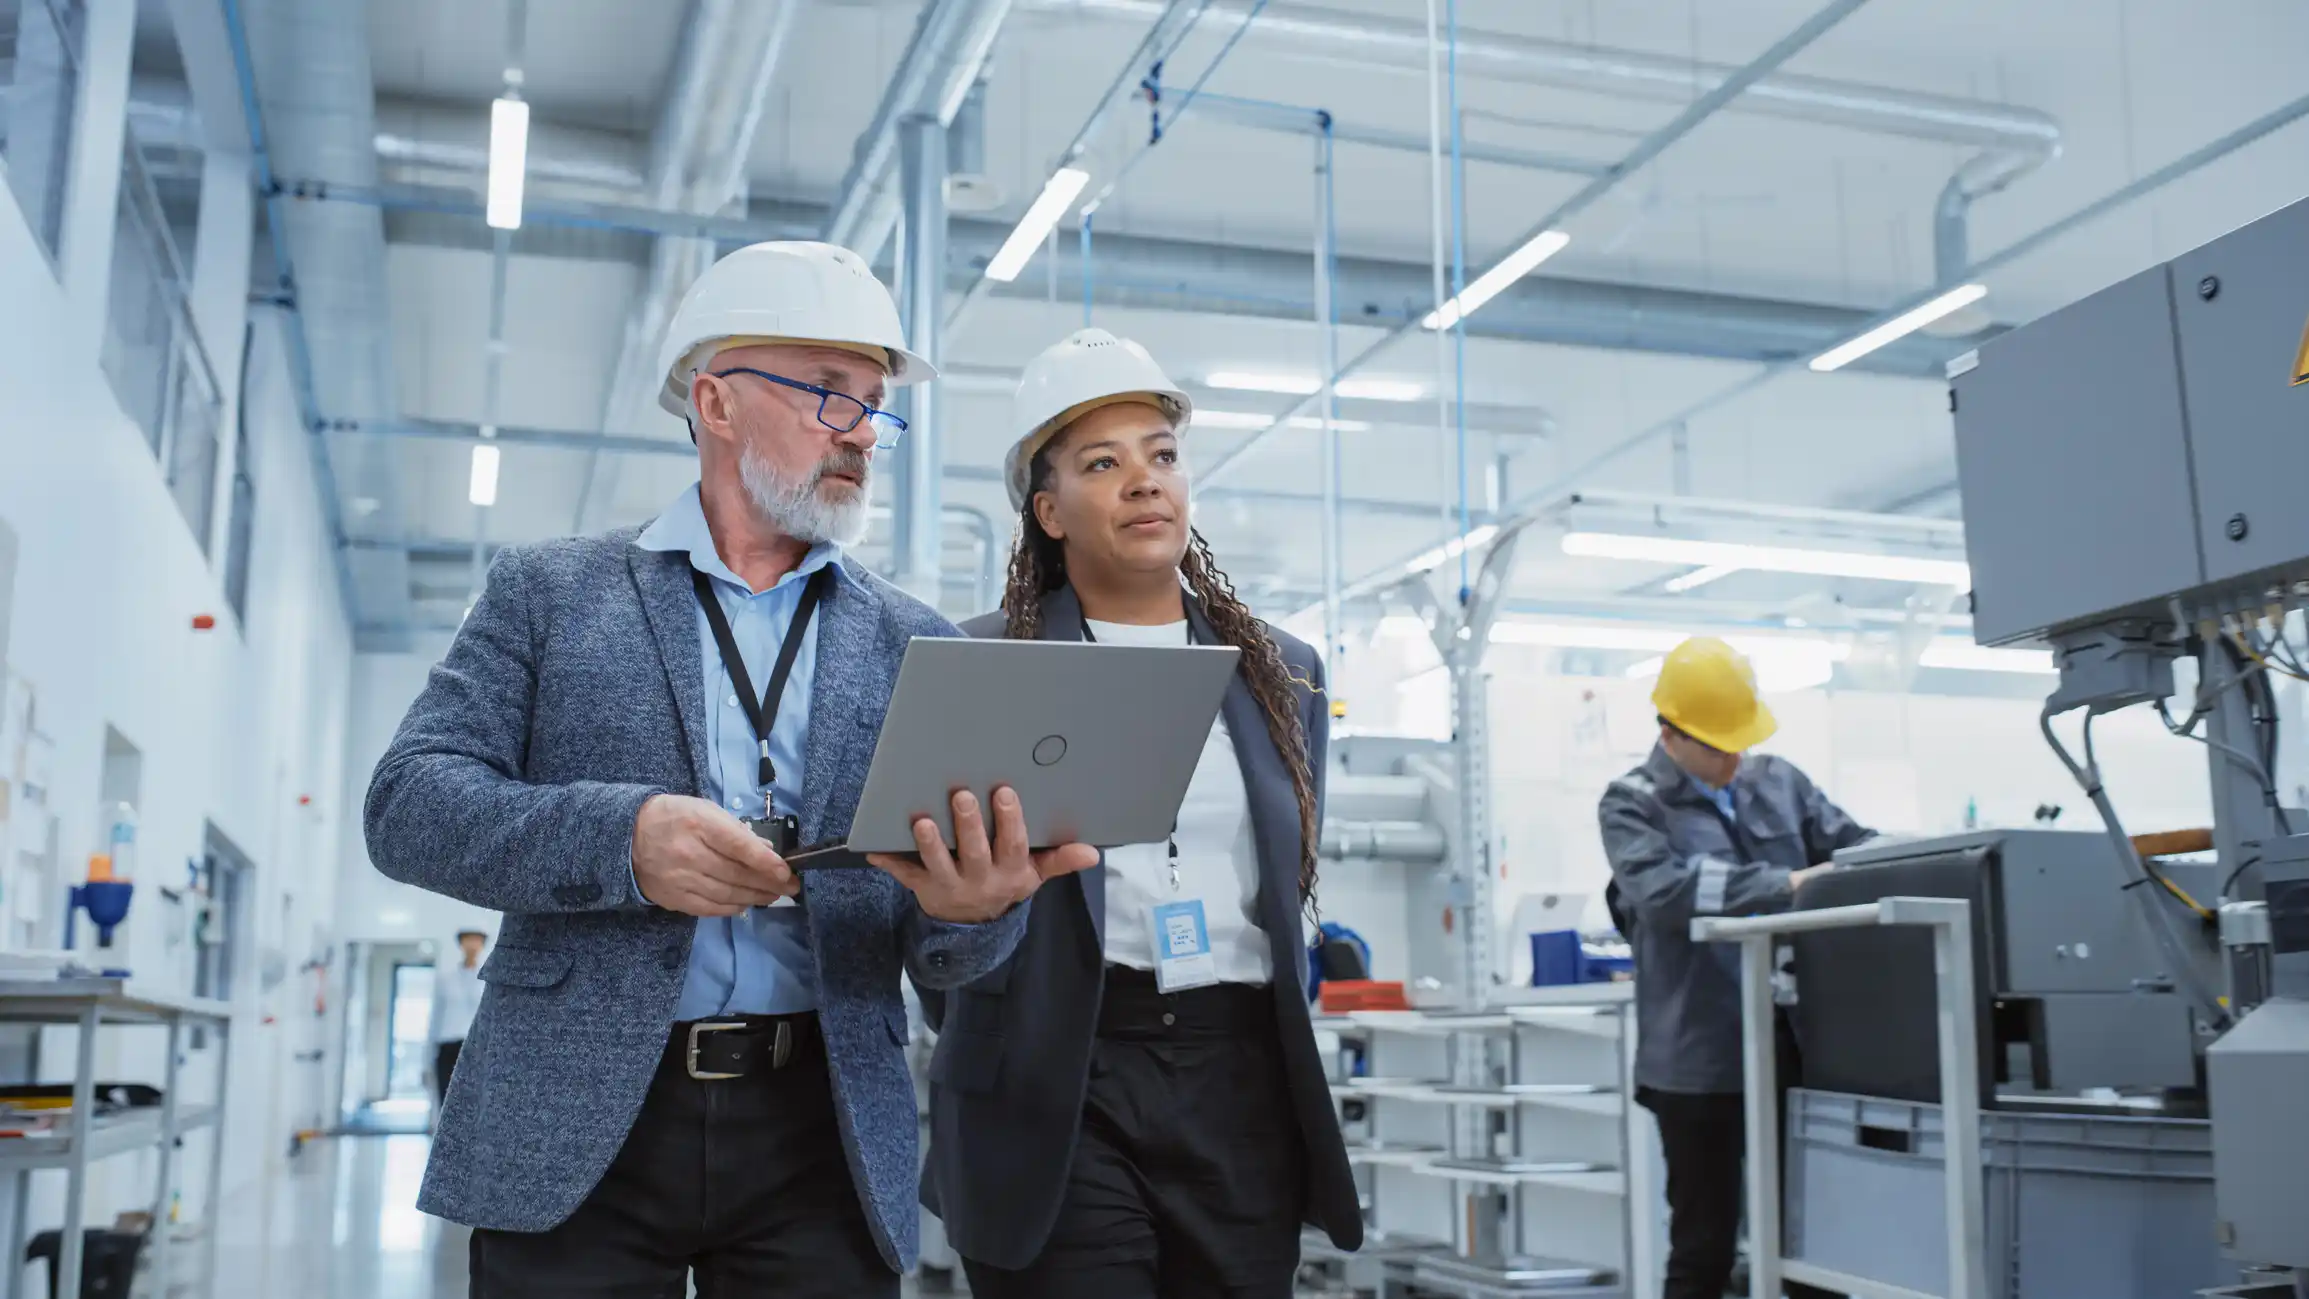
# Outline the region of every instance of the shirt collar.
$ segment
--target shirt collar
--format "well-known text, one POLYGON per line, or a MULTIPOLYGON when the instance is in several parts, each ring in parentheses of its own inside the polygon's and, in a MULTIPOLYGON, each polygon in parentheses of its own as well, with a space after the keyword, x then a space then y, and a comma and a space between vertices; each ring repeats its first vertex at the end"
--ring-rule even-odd
MULTIPOLYGON (((700 486, 693 483, 637 537, 635 544, 644 550, 687 554, 692 566, 712 579, 751 592, 751 586, 729 569, 717 552, 703 509, 700 486)), ((778 581, 777 586, 804 580, 830 565, 839 576, 842 572, 843 548, 831 542, 822 542, 811 547, 797 567, 778 581)))

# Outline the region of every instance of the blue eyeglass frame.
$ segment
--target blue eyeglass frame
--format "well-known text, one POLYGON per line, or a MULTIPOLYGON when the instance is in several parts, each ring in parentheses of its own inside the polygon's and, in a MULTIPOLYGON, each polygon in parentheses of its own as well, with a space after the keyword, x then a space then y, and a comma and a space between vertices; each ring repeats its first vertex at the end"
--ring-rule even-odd
POLYGON ((738 374, 748 374, 781 386, 817 396, 820 400, 816 419, 824 426, 837 432, 850 432, 862 420, 870 422, 875 430, 877 449, 893 449, 909 426, 903 417, 870 406, 854 397, 819 386, 750 367, 735 367, 712 373, 723 378, 738 374), (838 423, 827 415, 827 405, 836 399, 859 411, 846 424, 838 423))

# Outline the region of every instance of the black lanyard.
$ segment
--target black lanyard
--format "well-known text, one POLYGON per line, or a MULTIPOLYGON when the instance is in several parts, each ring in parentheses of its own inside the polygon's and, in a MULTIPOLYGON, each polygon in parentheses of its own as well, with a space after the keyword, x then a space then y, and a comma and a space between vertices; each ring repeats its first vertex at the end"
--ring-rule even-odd
POLYGON ((758 784, 766 793, 777 778, 770 754, 770 735, 805 632, 833 576, 831 563, 810 576, 782 643, 766 688, 759 702, 753 697, 751 682, 730 625, 709 577, 692 568, 693 586, 710 627, 726 671, 759 744, 758 784))

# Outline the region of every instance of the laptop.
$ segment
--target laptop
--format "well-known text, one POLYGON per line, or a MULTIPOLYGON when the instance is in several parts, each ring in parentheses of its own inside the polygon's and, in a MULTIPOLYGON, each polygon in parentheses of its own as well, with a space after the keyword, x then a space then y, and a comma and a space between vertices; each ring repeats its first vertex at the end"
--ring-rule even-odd
POLYGON ((1241 654, 1232 646, 1146 647, 1034 640, 917 638, 906 651, 849 834, 840 842, 808 846, 788 859, 796 870, 867 866, 863 853, 915 853, 913 821, 928 815, 949 847, 954 845, 950 793, 969 788, 984 800, 1005 783, 1017 792, 1025 812, 1029 841, 1036 850, 1076 841, 1104 848, 1163 840, 1170 832, 1241 654))

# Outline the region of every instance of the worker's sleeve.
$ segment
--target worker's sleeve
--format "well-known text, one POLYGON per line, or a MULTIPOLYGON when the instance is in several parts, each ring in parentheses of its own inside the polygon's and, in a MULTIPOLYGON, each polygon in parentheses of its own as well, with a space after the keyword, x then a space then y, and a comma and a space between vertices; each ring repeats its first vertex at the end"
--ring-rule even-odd
POLYGON ((1877 832, 1858 823, 1830 799, 1800 770, 1791 765, 1789 769, 1796 786, 1808 864, 1823 864, 1831 861, 1836 851, 1863 843, 1875 837, 1877 832))
POLYGON ((371 860, 389 878, 504 913, 587 912, 641 907, 629 866, 636 816, 646 800, 666 790, 646 785, 586 781, 535 785, 522 779, 536 698, 538 642, 520 547, 501 551, 476 602, 374 771, 365 803, 366 842, 371 860))
POLYGON ((1751 915, 1784 911, 1791 899, 1790 870, 1763 864, 1739 862, 1706 854, 1679 855, 1666 832, 1667 812, 1655 794, 1636 778, 1624 778, 1608 788, 1598 807, 1603 845, 1623 902, 1642 924, 1682 933, 1698 915, 1751 915))
POLYGON ((896 927, 906 970, 923 998, 926 1021, 935 1029, 943 1025, 943 997, 935 995, 985 976, 1011 957, 1026 931, 1032 898, 1022 901, 994 920, 976 924, 956 924, 935 918, 922 911, 913 893, 902 887, 896 889, 896 927))

